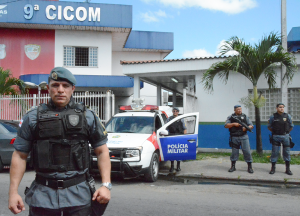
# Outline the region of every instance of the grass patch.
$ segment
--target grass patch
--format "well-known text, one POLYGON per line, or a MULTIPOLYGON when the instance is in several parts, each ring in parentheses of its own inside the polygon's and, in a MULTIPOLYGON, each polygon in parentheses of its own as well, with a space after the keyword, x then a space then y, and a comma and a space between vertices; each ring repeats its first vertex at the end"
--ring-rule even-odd
MULTIPOLYGON (((226 157, 230 157, 231 153, 198 153, 196 157, 196 160, 203 160, 213 158, 226 157)), ((256 151, 252 152, 253 163, 270 163, 270 161, 271 153, 263 153, 263 155, 259 155, 256 151)), ((299 165, 300 165, 300 154, 296 155, 291 155, 291 160, 290 164, 299 165)), ((279 157, 277 163, 279 164, 283 164, 285 163, 283 159, 279 157)), ((239 161, 244 161, 244 157, 243 154, 240 154, 239 157, 239 161)))

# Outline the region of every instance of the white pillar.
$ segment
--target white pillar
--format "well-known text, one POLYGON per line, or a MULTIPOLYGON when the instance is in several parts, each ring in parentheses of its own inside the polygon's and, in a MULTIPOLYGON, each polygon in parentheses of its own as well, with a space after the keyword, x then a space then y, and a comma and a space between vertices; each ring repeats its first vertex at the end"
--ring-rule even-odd
POLYGON ((185 114, 187 110, 187 90, 185 87, 183 90, 183 114, 185 114))
POLYGON ((161 97, 162 99, 161 92, 161 85, 157 85, 157 106, 161 106, 161 99, 162 101, 161 97))
POLYGON ((140 77, 136 75, 134 77, 134 92, 133 99, 141 98, 140 97, 140 77))
POLYGON ((176 107, 176 93, 177 92, 173 91, 172 101, 173 103, 173 107, 176 107))
POLYGON ((111 117, 111 113, 112 109, 111 104, 111 92, 109 89, 106 93, 105 108, 105 121, 107 122, 111 117))
MULTIPOLYGON (((287 29, 286 10, 286 0, 282 0, 281 3, 281 27, 282 45, 285 51, 287 51, 287 29)), ((288 91, 287 82, 283 82, 282 79, 284 76, 286 72, 286 68, 283 64, 282 66, 281 77, 281 86, 282 100, 281 102, 285 104, 285 112, 288 112, 288 91)))

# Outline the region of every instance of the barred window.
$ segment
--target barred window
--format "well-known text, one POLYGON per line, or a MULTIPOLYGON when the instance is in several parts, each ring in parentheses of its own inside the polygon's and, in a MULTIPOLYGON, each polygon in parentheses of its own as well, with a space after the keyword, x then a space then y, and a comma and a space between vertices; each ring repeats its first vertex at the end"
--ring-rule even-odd
MULTIPOLYGON (((258 89, 258 93, 262 92, 262 95, 266 100, 265 106, 261 107, 260 110, 261 121, 268 121, 270 115, 276 112, 276 105, 281 102, 282 99, 281 94, 281 90, 279 89, 273 89, 271 90, 267 89, 258 89)), ((254 106, 251 106, 249 109, 249 118, 253 121, 255 121, 255 110, 254 106)), ((249 95, 252 95, 253 91, 254 90, 248 90, 249 95)))
POLYGON ((73 47, 65 46, 64 49, 64 66, 74 66, 93 67, 97 67, 98 65, 98 48, 96 47, 73 47))
POLYGON ((296 89, 288 89, 288 113, 291 115, 293 120, 296 121, 300 121, 300 89, 298 88, 294 88, 296 89))

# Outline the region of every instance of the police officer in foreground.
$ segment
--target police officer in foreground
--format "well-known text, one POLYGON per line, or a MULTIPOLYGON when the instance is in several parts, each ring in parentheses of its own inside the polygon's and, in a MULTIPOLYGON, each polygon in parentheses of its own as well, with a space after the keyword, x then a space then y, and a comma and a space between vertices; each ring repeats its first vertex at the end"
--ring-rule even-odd
POLYGON ((25 210, 25 206, 21 197, 18 193, 18 187, 26 169, 26 162, 28 154, 31 150, 33 159, 36 176, 30 187, 26 189, 26 196, 25 200, 29 207, 29 215, 34 216, 38 215, 49 216, 63 215, 82 216, 87 216, 91 214, 91 202, 95 202, 106 204, 110 199, 111 180, 110 178, 111 166, 108 148, 106 147, 107 138, 107 134, 99 119, 94 112, 86 108, 81 104, 77 104, 72 97, 75 87, 76 82, 75 78, 69 70, 61 67, 57 67, 52 70, 48 79, 48 90, 50 99, 48 104, 42 104, 30 110, 23 116, 14 145, 15 149, 12 157, 10 171, 9 208, 15 215, 25 210), (103 184, 92 194, 92 185, 88 184, 90 155, 89 150, 89 143, 91 144, 98 158, 98 164, 103 184))
POLYGON ((237 161, 239 157, 239 151, 241 145, 242 149, 245 161, 248 165, 248 171, 249 173, 253 173, 252 164, 252 155, 251 157, 249 138, 247 134, 247 130, 246 127, 242 126, 236 119, 243 123, 251 129, 253 129, 253 125, 249 118, 243 113, 242 114, 242 109, 240 105, 235 105, 234 108, 234 113, 228 117, 225 123, 225 128, 228 128, 230 133, 230 145, 232 148, 232 153, 230 158, 231 162, 231 167, 228 171, 228 172, 232 172, 236 171, 236 167, 235 166, 237 161))
MULTIPOLYGON (((169 133, 169 135, 173 135, 186 134, 187 132, 187 128, 185 124, 184 119, 182 119, 175 122, 168 127, 169 133)), ((180 110, 176 107, 173 107, 172 111, 173 115, 168 118, 167 121, 168 122, 172 120, 177 117, 178 117, 179 111, 180 110)), ((170 172, 174 172, 174 161, 171 161, 171 167, 169 171, 170 172)), ((176 171, 181 171, 180 166, 180 161, 177 161, 177 167, 176 171)))
POLYGON ((285 173, 289 175, 293 175, 290 169, 290 139, 289 134, 291 130, 292 130, 294 126, 292 121, 292 117, 288 114, 284 112, 284 107, 286 106, 282 103, 280 103, 276 105, 277 112, 270 116, 269 120, 268 121, 268 128, 272 133, 271 141, 272 143, 272 150, 271 159, 272 165, 271 170, 268 174, 274 174, 275 172, 275 166, 277 161, 280 148, 282 142, 283 148, 283 158, 285 162, 286 166, 286 171, 285 173))

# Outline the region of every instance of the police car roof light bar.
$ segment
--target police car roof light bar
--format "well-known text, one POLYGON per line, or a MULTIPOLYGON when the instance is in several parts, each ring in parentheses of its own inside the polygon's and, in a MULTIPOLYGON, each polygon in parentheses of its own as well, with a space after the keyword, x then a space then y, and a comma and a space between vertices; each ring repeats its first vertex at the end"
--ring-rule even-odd
POLYGON ((120 110, 124 111, 128 110, 132 110, 132 109, 131 105, 127 105, 129 106, 122 106, 121 105, 120 110))
POLYGON ((147 105, 143 107, 142 110, 159 110, 159 107, 155 105, 147 105))

